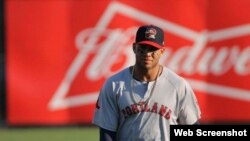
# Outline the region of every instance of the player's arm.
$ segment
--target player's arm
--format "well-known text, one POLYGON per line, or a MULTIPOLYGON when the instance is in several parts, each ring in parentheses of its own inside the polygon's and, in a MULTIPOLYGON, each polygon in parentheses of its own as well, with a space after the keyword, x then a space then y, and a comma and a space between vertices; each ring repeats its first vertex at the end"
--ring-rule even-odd
POLYGON ((100 129, 100 141, 116 141, 116 132, 111 131, 101 128, 100 129))
POLYGON ((183 82, 180 88, 179 94, 180 92, 180 99, 179 103, 180 103, 179 109, 179 113, 178 118, 179 124, 184 125, 192 125, 196 124, 197 125, 201 116, 201 112, 199 107, 198 102, 194 93, 191 87, 188 83, 189 82, 185 81, 183 82))
POLYGON ((198 120, 192 125, 200 125, 199 121, 198 120))

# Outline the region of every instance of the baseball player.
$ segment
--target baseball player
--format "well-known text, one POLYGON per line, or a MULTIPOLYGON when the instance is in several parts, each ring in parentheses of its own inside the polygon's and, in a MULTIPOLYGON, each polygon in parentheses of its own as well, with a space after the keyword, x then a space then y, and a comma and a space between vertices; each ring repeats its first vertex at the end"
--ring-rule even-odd
POLYGON ((137 30, 135 43, 133 45, 133 50, 136 58, 135 65, 128 67, 107 79, 100 92, 96 106, 93 121, 93 123, 100 127, 100 141, 147 141, 151 140, 158 141, 170 141, 170 125, 185 124, 194 124, 198 122, 201 113, 195 96, 189 84, 184 79, 165 67, 158 63, 165 50, 164 43, 164 33, 162 29, 153 25, 143 25, 137 30))

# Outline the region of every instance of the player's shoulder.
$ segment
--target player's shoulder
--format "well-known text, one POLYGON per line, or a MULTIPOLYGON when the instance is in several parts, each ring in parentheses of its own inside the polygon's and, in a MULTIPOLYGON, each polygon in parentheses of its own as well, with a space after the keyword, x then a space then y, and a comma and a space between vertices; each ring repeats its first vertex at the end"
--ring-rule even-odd
POLYGON ((107 82, 108 82, 123 81, 124 81, 124 80, 129 78, 129 75, 131 75, 129 69, 129 67, 128 67, 126 68, 125 68, 115 73, 109 77, 106 81, 107 82))
POLYGON ((187 82, 186 81, 183 77, 179 75, 170 69, 166 67, 163 67, 163 77, 166 77, 163 79, 166 79, 169 83, 173 85, 173 87, 179 88, 185 86, 187 82))

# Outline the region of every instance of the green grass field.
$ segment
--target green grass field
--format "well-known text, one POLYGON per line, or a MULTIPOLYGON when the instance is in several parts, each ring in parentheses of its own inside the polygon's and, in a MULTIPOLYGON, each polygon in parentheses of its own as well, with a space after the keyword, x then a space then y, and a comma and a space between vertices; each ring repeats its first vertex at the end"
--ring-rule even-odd
POLYGON ((33 127, 30 127, 26 128, 0 128, 0 141, 98 141, 99 139, 99 133, 98 128, 94 127, 56 127, 58 128, 52 127, 38 127, 40 128, 33 127))

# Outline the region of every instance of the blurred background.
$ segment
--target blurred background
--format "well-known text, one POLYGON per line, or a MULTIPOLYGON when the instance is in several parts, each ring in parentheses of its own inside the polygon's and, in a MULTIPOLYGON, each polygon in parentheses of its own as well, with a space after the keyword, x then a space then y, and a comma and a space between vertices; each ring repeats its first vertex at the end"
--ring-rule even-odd
POLYGON ((156 1, 148 0, 34 0, 1 0, 0 5, 0 140, 52 140, 98 140, 98 130, 91 122, 99 90, 104 82, 109 76, 126 67, 134 64, 134 57, 131 47, 137 27, 144 24, 152 24, 162 27, 165 33, 165 44, 167 48, 161 63, 174 71, 189 81, 197 97, 202 113, 201 124, 250 124, 250 17, 249 10, 250 4, 249 0, 161 0, 156 1))

